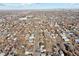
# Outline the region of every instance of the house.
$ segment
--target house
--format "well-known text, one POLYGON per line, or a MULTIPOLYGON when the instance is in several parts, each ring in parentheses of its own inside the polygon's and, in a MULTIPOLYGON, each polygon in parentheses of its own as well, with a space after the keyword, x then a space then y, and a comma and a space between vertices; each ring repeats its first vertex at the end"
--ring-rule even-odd
POLYGON ((79 44, 79 39, 75 39, 75 42, 79 44))
POLYGON ((30 38, 29 36, 29 42, 32 43, 34 39, 34 34, 31 34, 30 38))

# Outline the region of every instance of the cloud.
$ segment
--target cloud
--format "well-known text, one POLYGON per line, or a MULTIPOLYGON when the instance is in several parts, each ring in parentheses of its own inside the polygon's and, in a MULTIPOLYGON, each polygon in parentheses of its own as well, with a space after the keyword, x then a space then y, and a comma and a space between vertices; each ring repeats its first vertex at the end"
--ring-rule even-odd
POLYGON ((22 6, 31 5, 34 3, 21 3, 22 6))
POLYGON ((0 2, 0 6, 7 6, 5 4, 1 3, 0 2))
POLYGON ((77 6, 79 6, 79 3, 70 3, 70 5, 77 6))

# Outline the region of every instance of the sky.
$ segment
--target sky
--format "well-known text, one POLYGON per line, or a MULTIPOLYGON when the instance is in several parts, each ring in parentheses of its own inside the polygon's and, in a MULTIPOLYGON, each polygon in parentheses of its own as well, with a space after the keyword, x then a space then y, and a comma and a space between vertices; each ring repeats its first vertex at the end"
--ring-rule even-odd
POLYGON ((22 9, 59 9, 57 8, 64 9, 79 9, 79 4, 77 3, 0 3, 0 9, 4 10, 7 9, 13 9, 11 10, 15 9, 19 9, 17 10, 22 9))

